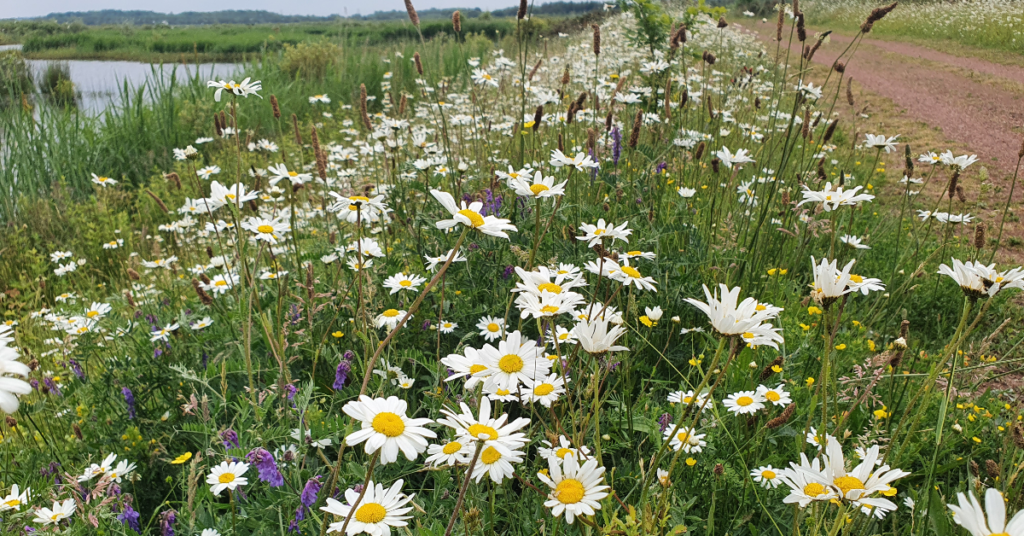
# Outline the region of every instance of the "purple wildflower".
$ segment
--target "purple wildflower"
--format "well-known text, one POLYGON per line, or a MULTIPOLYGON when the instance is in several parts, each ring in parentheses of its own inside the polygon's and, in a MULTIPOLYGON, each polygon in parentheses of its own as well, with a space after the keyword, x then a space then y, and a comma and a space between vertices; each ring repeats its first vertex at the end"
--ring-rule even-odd
POLYGON ((321 486, 319 480, 320 476, 315 476, 307 481, 300 496, 300 502, 306 507, 311 508, 316 503, 321 486))
POLYGON ((617 126, 612 130, 611 134, 613 141, 613 163, 616 167, 621 156, 622 142, 622 135, 617 126))
POLYGON ((336 370, 336 377, 332 388, 336 390, 341 390, 344 386, 347 380, 348 375, 351 370, 351 361, 354 357, 354 353, 350 351, 346 351, 343 355, 341 360, 336 370))
POLYGON ((656 166, 655 173, 658 174, 662 173, 667 167, 667 162, 663 161, 656 166))
POLYGON ((161 531, 161 536, 175 536, 174 526, 176 522, 176 512, 172 509, 161 514, 161 519, 160 523, 161 531))
POLYGON ((81 366, 77 361, 73 359, 69 359, 68 364, 73 372, 80 380, 85 381, 85 374, 81 366))
POLYGON ((237 433, 231 429, 227 429, 221 433, 221 438, 226 449, 227 448, 233 447, 236 448, 240 448, 240 446, 237 433))
POLYGON ((49 390, 58 396, 62 397, 63 395, 58 385, 54 382, 51 377, 44 378, 44 383, 49 390))
POLYGON ((135 399, 132 391, 127 387, 122 388, 122 393, 124 397, 128 407, 128 416, 130 420, 136 417, 135 399))
POLYGON ((668 413, 664 413, 659 417, 658 422, 660 426, 660 431, 663 432, 670 426, 671 422, 671 418, 668 413))
POLYGON ((260 480, 269 483, 270 487, 279 487, 284 485, 284 479, 278 468, 273 456, 270 452, 262 448, 256 448, 250 452, 247 456, 248 461, 254 464, 258 470, 258 476, 260 480))
POLYGON ((505 267, 503 271, 502 278, 506 280, 509 279, 514 272, 515 267, 511 265, 509 265, 505 267))
POLYGON ((117 519, 137 533, 141 533, 142 531, 140 523, 140 513, 134 510, 130 504, 125 504, 124 511, 116 517, 117 519))

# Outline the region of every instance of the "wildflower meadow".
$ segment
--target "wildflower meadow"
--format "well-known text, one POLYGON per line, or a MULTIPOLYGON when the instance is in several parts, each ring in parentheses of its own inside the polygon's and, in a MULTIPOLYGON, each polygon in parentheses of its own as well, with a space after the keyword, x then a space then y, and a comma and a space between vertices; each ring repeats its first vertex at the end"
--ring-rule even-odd
MULTIPOLYGON (((357 535, 921 535, 1024 536, 1021 294, 1024 272, 1002 246, 1010 196, 987 222, 971 212, 970 194, 979 181, 977 157, 940 147, 914 147, 897 132, 865 132, 844 70, 857 57, 852 44, 830 70, 809 67, 828 35, 808 32, 798 2, 774 7, 775 43, 760 41, 736 26, 751 18, 701 3, 624 0, 583 31, 541 39, 525 0, 514 21, 515 32, 491 44, 462 40, 459 12, 451 20, 454 38, 380 47, 379 67, 359 72, 349 94, 297 92, 306 85, 241 72, 233 79, 203 80, 199 98, 211 113, 186 143, 165 146, 169 165, 146 164, 147 181, 126 180, 127 162, 68 176, 16 179, 55 186, 41 201, 9 197, 0 259, 4 289, 0 349, 0 534, 126 535, 357 535), (92 187, 70 198, 59 183, 73 180, 92 187), (445 53, 420 56, 419 47, 444 47, 445 53)), ((860 3, 858 40, 908 6, 860 3)), ((14 107, 30 130, 45 135, 29 111, 14 107)), ((419 27, 415 7, 406 0, 412 26, 419 27)))

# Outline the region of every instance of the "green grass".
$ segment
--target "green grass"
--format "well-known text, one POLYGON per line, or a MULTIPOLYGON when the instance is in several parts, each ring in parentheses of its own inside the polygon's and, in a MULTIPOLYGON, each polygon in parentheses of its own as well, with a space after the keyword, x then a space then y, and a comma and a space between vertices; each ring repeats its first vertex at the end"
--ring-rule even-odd
MULTIPOLYGON (((975 0, 956 2, 946 2, 930 0, 913 0, 902 3, 881 22, 874 25, 871 34, 880 37, 917 39, 956 44, 1019 54, 1024 52, 1024 13, 1019 2, 1012 0, 975 0)), ((807 24, 822 28, 833 28, 849 32, 856 32, 865 19, 864 13, 879 4, 865 0, 819 0, 803 3, 807 24)))

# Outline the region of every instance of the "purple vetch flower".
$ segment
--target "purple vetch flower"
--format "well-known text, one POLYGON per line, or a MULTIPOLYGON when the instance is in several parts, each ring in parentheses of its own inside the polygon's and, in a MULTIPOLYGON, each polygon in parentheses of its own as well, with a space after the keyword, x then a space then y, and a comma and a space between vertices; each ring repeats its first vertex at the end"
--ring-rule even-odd
POLYGON ((272 487, 279 487, 284 485, 284 480, 283 476, 280 472, 272 454, 268 451, 262 448, 256 448, 250 452, 247 456, 248 461, 256 466, 260 480, 268 483, 272 487))
POLYGON ((321 488, 321 483, 319 482, 320 476, 315 476, 307 481, 300 496, 300 501, 302 505, 311 509, 318 499, 318 494, 321 488))
POLYGON ((425 331, 430 329, 431 325, 431 321, 429 320, 425 320, 427 321, 424 321, 421 327, 421 330, 425 331))
POLYGON ((227 429, 221 433, 221 438, 226 449, 227 448, 240 448, 240 446, 237 433, 231 429, 227 429))
POLYGON ((289 523, 287 530, 290 534, 291 533, 301 534, 298 523, 305 519, 305 508, 302 506, 298 506, 296 510, 294 519, 289 523))
POLYGON ((355 493, 362 493, 364 486, 361 484, 356 484, 352 488, 355 493))
POLYGON ((208 354, 204 351, 202 354, 202 365, 204 370, 208 369, 207 368, 208 362, 208 354))
POLYGON ((335 381, 332 387, 336 390, 341 390, 344 386, 347 380, 348 375, 351 370, 351 362, 354 357, 354 353, 350 351, 346 351, 343 355, 336 370, 336 376, 335 381))
POLYGON ((481 215, 485 216, 489 215, 500 216, 500 209, 502 205, 502 195, 495 196, 491 189, 485 189, 485 200, 482 208, 480 212, 481 215))
POLYGON ((44 381, 45 386, 52 392, 61 398, 63 395, 58 385, 54 382, 52 378, 46 377, 44 381))
POLYGON ((153 357, 155 358, 159 358, 163 353, 163 349, 162 349, 158 347, 154 349, 154 353, 153 357))
POLYGON ((294 397, 297 392, 297 387, 292 384, 286 384, 285 386, 286 396, 289 401, 293 401, 294 397))
POLYGON ((125 504, 124 511, 117 516, 117 519, 137 533, 141 533, 142 531, 140 523, 140 513, 134 510, 130 504, 125 504))
POLYGON ((39 383, 37 379, 32 378, 28 380, 30 385, 34 390, 39 390, 39 383))
POLYGON ((656 166, 655 173, 658 174, 662 173, 667 167, 667 162, 663 161, 656 166))
POLYGON ((73 372, 80 380, 85 381, 85 374, 81 366, 77 361, 73 359, 69 359, 68 364, 70 368, 73 372))
POLYGON ((127 387, 122 387, 122 393, 127 404, 128 408, 128 417, 130 420, 136 418, 136 412, 135 399, 133 394, 131 390, 127 387))
POLYGON ((611 136, 613 140, 613 165, 617 166, 621 155, 622 143, 622 135, 617 126, 611 131, 611 136))
POLYGON ((175 536, 174 526, 176 522, 176 512, 172 509, 161 514, 160 526, 161 530, 161 536, 175 536))
POLYGON ((505 267, 503 271, 502 278, 506 280, 509 279, 514 272, 515 267, 511 265, 509 265, 505 267))
POLYGON ((660 431, 663 432, 670 426, 671 422, 671 418, 669 413, 664 413, 659 417, 658 422, 660 426, 660 431))

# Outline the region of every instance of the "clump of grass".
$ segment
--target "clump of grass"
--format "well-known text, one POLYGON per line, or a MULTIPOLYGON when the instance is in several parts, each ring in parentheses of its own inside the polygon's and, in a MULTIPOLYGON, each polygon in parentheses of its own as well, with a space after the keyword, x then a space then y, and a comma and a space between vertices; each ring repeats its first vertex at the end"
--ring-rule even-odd
POLYGON ((329 69, 341 54, 340 46, 323 41, 305 42, 294 45, 285 45, 280 64, 281 70, 292 78, 301 78, 308 81, 321 80, 325 77, 329 69))
POLYGON ((69 65, 65 62, 54 62, 48 64, 39 81, 39 88, 40 92, 56 105, 63 107, 76 106, 78 96, 76 87, 71 78, 69 65))
POLYGON ((16 103, 20 105, 23 95, 30 94, 34 88, 32 73, 20 52, 16 51, 1 51, 0 56, 0 106, 5 108, 16 103))

